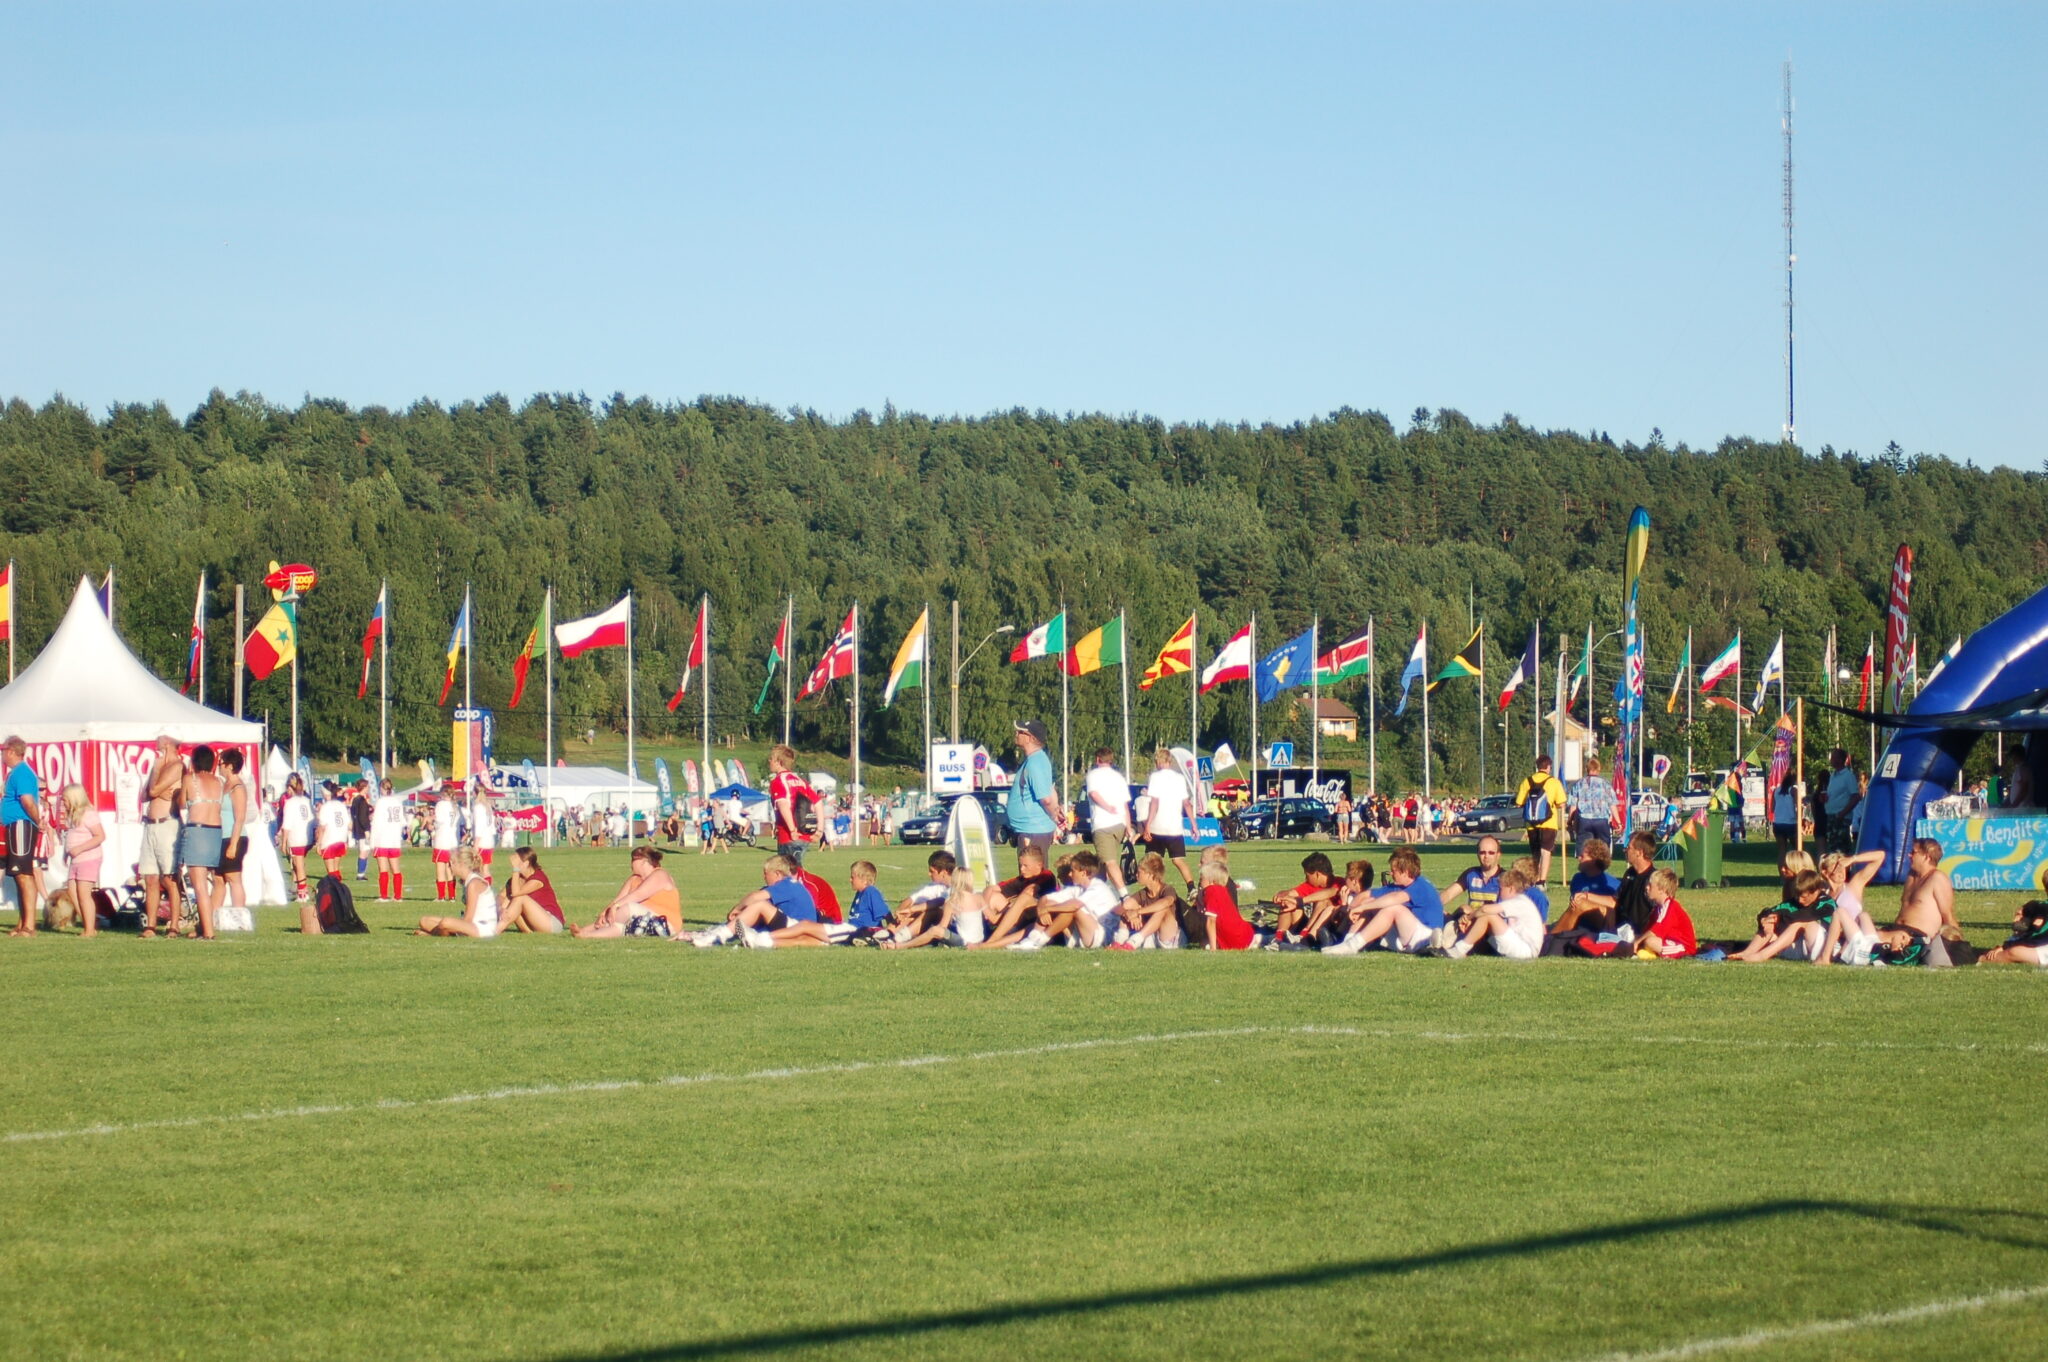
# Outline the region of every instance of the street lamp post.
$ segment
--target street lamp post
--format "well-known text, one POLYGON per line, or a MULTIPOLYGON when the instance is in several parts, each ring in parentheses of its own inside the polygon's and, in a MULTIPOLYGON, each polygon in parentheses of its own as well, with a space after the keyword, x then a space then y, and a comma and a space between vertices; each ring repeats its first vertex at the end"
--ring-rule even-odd
POLYGON ((957 743, 959 739, 960 676, 963 669, 986 644, 997 636, 1015 633, 1015 625, 1002 624, 988 634, 971 649, 964 660, 959 657, 958 610, 956 601, 954 615, 953 660, 951 672, 950 697, 949 741, 957 743))

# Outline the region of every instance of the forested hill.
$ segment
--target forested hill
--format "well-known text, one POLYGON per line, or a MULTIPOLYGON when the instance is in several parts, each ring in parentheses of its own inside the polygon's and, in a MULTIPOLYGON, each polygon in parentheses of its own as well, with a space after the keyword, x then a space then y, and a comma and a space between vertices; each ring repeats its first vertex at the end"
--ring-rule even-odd
MULTIPOLYGON (((1920 555, 1914 602, 1925 668, 1951 637, 1983 622, 2048 579, 2048 478, 1927 458, 1857 458, 1733 440, 1706 452, 1416 412, 1404 429, 1370 411, 1260 428, 1014 411, 972 420, 861 412, 842 422, 715 397, 683 405, 552 396, 387 410, 313 399, 294 409, 217 393, 183 421, 159 403, 93 414, 62 400, 0 412, 0 529, 18 574, 22 661, 46 639, 80 575, 117 567, 119 629, 161 676, 181 678, 195 583, 207 571, 215 626, 208 699, 225 704, 233 582, 258 585, 270 559, 313 563, 323 580, 302 609, 305 735, 316 752, 374 749, 377 705, 355 699, 361 635, 381 578, 390 579, 394 721, 403 755, 446 753, 446 715, 433 706, 465 581, 475 584, 477 697, 501 710, 501 751, 538 747, 539 695, 505 715, 513 658, 553 581, 562 618, 602 608, 630 588, 639 600, 637 700, 645 732, 695 732, 695 706, 666 714, 698 594, 714 602, 714 711, 720 731, 767 731, 780 701, 750 715, 785 594, 794 593, 798 680, 854 599, 862 603, 865 740, 874 750, 907 757, 922 731, 918 696, 875 714, 890 656, 926 601, 934 606, 936 709, 943 724, 948 600, 961 598, 967 647, 1000 622, 1030 628, 1066 605, 1075 635, 1128 606, 1136 740, 1186 735, 1188 685, 1178 678, 1141 697, 1135 677, 1169 633, 1199 605, 1204 657, 1256 610, 1262 641, 1276 642, 1321 616, 1329 641, 1377 619, 1383 714, 1420 620, 1431 620, 1432 669, 1466 640, 1468 602, 1488 624, 1490 686, 1540 619, 1548 641, 1616 627, 1621 533, 1638 503, 1654 517, 1645 599, 1652 691, 1662 696, 1689 625, 1700 660, 1742 628, 1752 671, 1782 628, 1795 685, 1815 685, 1826 626, 1840 623, 1850 666, 1879 622, 1890 557, 1902 540, 1920 555)), ((997 640, 964 675, 969 735, 1002 740, 1013 714, 1058 715, 1058 677, 1049 663, 1009 666, 997 640)), ((558 707, 572 727, 618 721, 623 711, 621 657, 600 653, 557 666, 558 707)), ((1436 698, 1439 777, 1469 776, 1475 708, 1469 682, 1436 698)), ((1119 714, 1114 670, 1072 681, 1076 748, 1112 737, 1119 714)), ((1203 699, 1205 741, 1249 738, 1242 685, 1203 699)), ((799 707, 799 743, 844 745, 847 713, 841 695, 799 707)), ((1380 754, 1397 777, 1415 757, 1413 715, 1385 735, 1380 754)), ((283 675, 250 687, 248 708, 283 718, 288 686, 283 675)), ((1262 722, 1285 731, 1290 707, 1273 705, 1262 722)))

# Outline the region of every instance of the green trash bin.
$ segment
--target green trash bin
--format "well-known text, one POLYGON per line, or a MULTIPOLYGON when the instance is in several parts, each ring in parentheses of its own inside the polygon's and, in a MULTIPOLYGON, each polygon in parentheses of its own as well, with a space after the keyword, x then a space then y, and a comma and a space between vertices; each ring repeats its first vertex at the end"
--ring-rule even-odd
POLYGON ((1698 834, 1683 843, 1681 862, 1681 879, 1684 886, 1690 888, 1722 887, 1725 883, 1722 870, 1723 834, 1727 815, 1719 812, 1709 812, 1698 834))

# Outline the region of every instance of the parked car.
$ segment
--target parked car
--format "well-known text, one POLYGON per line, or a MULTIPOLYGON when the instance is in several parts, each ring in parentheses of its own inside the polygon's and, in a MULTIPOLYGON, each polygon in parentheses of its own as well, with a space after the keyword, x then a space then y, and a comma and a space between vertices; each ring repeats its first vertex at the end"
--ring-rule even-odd
POLYGON ((1330 833, 1335 827, 1335 816, 1330 807, 1319 800, 1305 797, 1258 800, 1233 814, 1228 821, 1226 836, 1233 839, 1303 836, 1312 832, 1330 833))
POLYGON ((1516 802, 1512 793, 1498 793, 1482 797, 1473 807, 1458 814, 1453 824, 1454 832, 1466 835, 1500 835, 1519 830, 1526 826, 1526 819, 1521 808, 1516 802))
POLYGON ((1002 846, 1015 842, 1005 811, 1006 790, 981 790, 969 795, 950 796, 900 821, 897 826, 898 838, 903 845, 938 845, 944 842, 954 800, 967 797, 975 798, 982 803, 993 841, 1002 846))

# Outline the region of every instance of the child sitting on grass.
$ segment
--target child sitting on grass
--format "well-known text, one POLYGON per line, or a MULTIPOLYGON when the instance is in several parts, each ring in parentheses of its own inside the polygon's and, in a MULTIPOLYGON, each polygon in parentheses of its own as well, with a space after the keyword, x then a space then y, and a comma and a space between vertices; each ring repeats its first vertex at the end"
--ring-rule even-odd
POLYGON ((1694 927, 1688 914, 1676 897, 1679 884, 1677 876, 1670 869, 1658 869, 1650 875, 1645 889, 1654 913, 1644 934, 1638 939, 1636 956, 1643 959, 1670 959, 1690 957, 1697 954, 1698 946, 1694 927))
POLYGON ((1182 898, 1165 884, 1165 859, 1156 853, 1146 855, 1137 862, 1136 884, 1131 887, 1116 911, 1123 927, 1122 939, 1112 944, 1111 949, 1132 950, 1156 948, 1169 949, 1179 947, 1183 942, 1183 931, 1179 921, 1182 898))
POLYGON ((1759 933, 1741 950, 1727 957, 1732 961, 1753 963, 1780 957, 1793 961, 1811 960, 1820 949, 1835 911, 1835 903, 1826 897, 1827 881, 1818 871, 1810 868, 1798 870, 1791 878, 1788 901, 1759 915, 1759 933))
POLYGON ((990 949, 1006 947, 1024 939, 1037 923, 1037 912, 1040 899, 1058 889, 1059 880, 1047 871, 1044 852, 1036 846, 1024 845, 1018 852, 1018 875, 989 887, 978 907, 960 907, 960 912, 981 911, 986 922, 985 934, 966 933, 969 949, 990 949))
POLYGON ((1275 900, 1278 911, 1276 922, 1275 944, 1300 943, 1311 933, 1295 930, 1306 919, 1326 920, 1341 891, 1329 857, 1320 850, 1305 856, 1301 862, 1304 875, 1303 882, 1293 888, 1281 891, 1275 900))
POLYGON ((885 948, 903 949, 955 943, 954 926, 957 914, 981 911, 981 898, 968 889, 953 886, 958 861, 949 851, 939 850, 928 856, 928 883, 904 899, 892 917, 893 931, 868 939, 885 948))
MULTIPOLYGON (((758 934, 748 936, 748 945, 760 948, 795 947, 818 947, 849 942, 857 936, 871 936, 888 921, 889 907, 876 885, 877 870, 871 861, 858 860, 849 867, 849 880, 854 893, 852 909, 847 923, 824 921, 792 921, 780 929, 766 933, 763 941, 758 934)), ((799 868, 796 875, 812 894, 815 904, 820 888, 829 891, 829 886, 806 874, 799 868)))
POLYGON ((1466 916, 1470 925, 1447 947, 1434 951, 1452 959, 1464 959, 1481 940, 1490 940, 1496 954, 1508 959, 1530 960, 1536 958, 1543 944, 1543 919, 1527 893, 1532 881, 1533 863, 1526 871, 1520 861, 1500 874, 1498 884, 1499 899, 1475 906, 1466 916))
POLYGON ((1212 861, 1205 854, 1199 872, 1201 910, 1204 916, 1207 944, 1210 950, 1247 950, 1254 945, 1256 936, 1252 925, 1243 918, 1229 890, 1229 872, 1222 860, 1212 861))
POLYGON ((1036 950, 1063 936, 1071 947, 1096 948, 1108 943, 1110 922, 1120 901, 1105 876, 1105 864, 1093 850, 1083 850, 1061 859, 1059 873, 1064 886, 1039 899, 1039 925, 1011 949, 1036 950))

